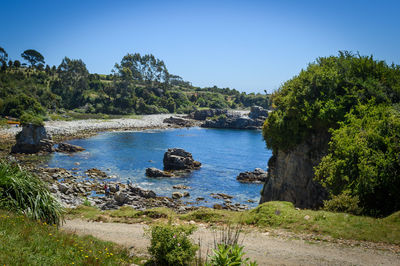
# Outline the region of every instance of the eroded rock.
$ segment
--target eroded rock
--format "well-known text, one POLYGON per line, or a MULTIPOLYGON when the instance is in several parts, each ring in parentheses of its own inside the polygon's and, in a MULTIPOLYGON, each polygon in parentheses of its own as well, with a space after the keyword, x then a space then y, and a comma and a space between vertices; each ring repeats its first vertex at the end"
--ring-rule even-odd
POLYGON ((172 177, 173 175, 173 174, 156 168, 152 167, 146 169, 146 176, 151 177, 172 177))
POLYGON ((59 152, 63 152, 70 153, 84 151, 85 149, 79 146, 66 143, 59 143, 57 148, 56 151, 59 152))
POLYGON ((194 160, 191 153, 179 148, 175 148, 171 149, 167 149, 169 150, 164 154, 163 162, 164 166, 164 170, 192 170, 200 168, 201 164, 200 162, 194 160))
POLYGON ((243 172, 238 175, 236 179, 240 182, 247 183, 259 183, 266 182, 268 178, 268 173, 265 171, 259 168, 257 168, 252 172, 243 172))
POLYGON ((42 151, 46 151, 53 152, 52 146, 51 137, 46 131, 45 126, 39 126, 31 124, 23 125, 22 131, 16 135, 16 144, 12 147, 11 152, 14 153, 26 153, 30 154, 35 153, 42 151))

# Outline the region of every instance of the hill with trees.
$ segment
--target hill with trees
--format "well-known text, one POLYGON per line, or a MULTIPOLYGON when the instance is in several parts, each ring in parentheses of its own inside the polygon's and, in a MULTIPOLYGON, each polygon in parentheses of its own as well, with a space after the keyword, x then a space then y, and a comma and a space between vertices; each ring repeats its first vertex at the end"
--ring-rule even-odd
POLYGON ((59 66, 53 66, 45 65, 45 57, 37 51, 30 49, 23 52, 21 56, 27 63, 22 63, 18 60, 12 61, 5 50, 0 47, 0 115, 6 116, 19 117, 25 112, 38 116, 46 117, 47 113, 57 113, 72 109, 76 112, 93 114, 97 113, 121 115, 132 114, 181 113, 187 113, 199 108, 246 108, 256 104, 265 108, 269 108, 269 96, 265 94, 259 94, 240 92, 234 89, 213 87, 203 88, 192 86, 190 82, 184 81, 181 77, 169 73, 165 63, 151 54, 142 55, 138 53, 125 55, 109 75, 89 73, 84 62, 79 59, 64 58, 59 66))

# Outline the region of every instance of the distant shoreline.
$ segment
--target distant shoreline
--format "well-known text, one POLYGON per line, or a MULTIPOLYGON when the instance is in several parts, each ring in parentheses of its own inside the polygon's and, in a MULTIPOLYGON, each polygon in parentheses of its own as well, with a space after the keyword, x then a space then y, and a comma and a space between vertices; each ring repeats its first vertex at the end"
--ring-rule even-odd
MULTIPOLYGON (((180 127, 180 126, 164 123, 163 120, 172 116, 177 116, 181 117, 186 115, 176 114, 155 114, 151 115, 144 115, 137 118, 122 118, 105 120, 99 119, 92 119, 68 121, 45 121, 45 127, 48 133, 57 141, 75 138, 83 138, 91 136, 103 131, 117 131, 134 130, 157 129, 163 129, 180 127)), ((13 140, 16 134, 23 129, 20 127, 12 127, 0 129, 0 135, 2 139, 9 140, 13 140)))

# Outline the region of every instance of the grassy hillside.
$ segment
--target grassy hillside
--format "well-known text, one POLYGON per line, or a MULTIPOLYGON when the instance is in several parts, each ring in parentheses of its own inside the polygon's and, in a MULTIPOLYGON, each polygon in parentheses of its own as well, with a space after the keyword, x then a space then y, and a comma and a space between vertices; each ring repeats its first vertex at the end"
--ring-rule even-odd
POLYGON ((132 57, 128 54, 114 70, 113 74, 109 75, 89 73, 83 61, 71 59, 65 57, 58 67, 38 66, 25 67, 18 64, 3 65, 0 69, 0 115, 5 116, 19 117, 24 113, 28 113, 45 118, 49 118, 48 114, 58 114, 68 119, 68 111, 84 114, 97 114, 120 115, 166 113, 187 113, 197 108, 245 108, 255 105, 269 107, 268 94, 241 93, 234 89, 213 87, 203 88, 192 86, 190 82, 184 81, 178 76, 169 74, 163 62, 151 59, 151 64, 155 62, 163 68, 144 66, 149 69, 135 67, 136 65, 145 64, 142 60, 150 60, 147 55, 142 58, 138 54, 132 57))

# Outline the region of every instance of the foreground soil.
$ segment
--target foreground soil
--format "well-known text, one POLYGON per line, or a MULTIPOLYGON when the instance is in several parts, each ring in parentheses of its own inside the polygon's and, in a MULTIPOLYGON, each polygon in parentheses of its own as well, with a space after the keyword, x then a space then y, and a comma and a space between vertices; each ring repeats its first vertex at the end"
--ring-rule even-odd
MULTIPOLYGON (((256 260, 259 265, 400 265, 400 254, 395 252, 368 247, 355 246, 326 242, 314 242, 284 237, 273 235, 267 232, 262 233, 256 230, 247 230, 242 236, 246 254, 252 260, 256 260)), ((82 235, 92 235, 100 239, 117 243, 131 249, 135 255, 144 256, 150 241, 144 234, 146 224, 135 224, 113 223, 90 222, 77 219, 73 220, 67 220, 63 227, 64 230, 82 235)), ((193 239, 196 243, 201 240, 202 253, 204 257, 210 253, 214 245, 214 240, 218 238, 219 232, 202 224, 197 224, 198 228, 193 235, 193 239)))

